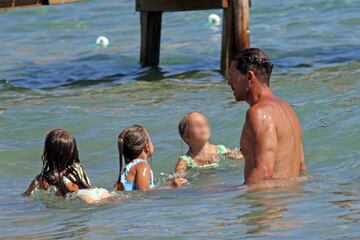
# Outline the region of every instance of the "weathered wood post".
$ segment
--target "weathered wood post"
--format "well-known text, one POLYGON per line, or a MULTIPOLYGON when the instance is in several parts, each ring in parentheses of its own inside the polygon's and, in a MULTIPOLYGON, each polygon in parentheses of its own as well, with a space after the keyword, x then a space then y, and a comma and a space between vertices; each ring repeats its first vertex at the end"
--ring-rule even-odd
POLYGON ((221 59, 221 66, 220 68, 222 73, 226 76, 228 76, 228 72, 232 55, 234 40, 233 41, 234 36, 233 11, 233 0, 229 0, 228 7, 223 10, 223 21, 222 38, 221 59))
POLYGON ((5 9, 15 8, 26 7, 32 7, 45 5, 62 4, 66 3, 77 2, 82 1, 80 0, 0 0, 0 10, 5 9))
POLYGON ((235 51, 240 51, 245 48, 249 48, 250 46, 250 37, 249 22, 250 18, 249 13, 249 0, 234 0, 234 31, 235 51))
POLYGON ((140 12, 141 34, 141 45, 140 62, 142 66, 159 66, 160 50, 161 36, 162 16, 162 12, 140 12))
POLYGON ((221 65, 221 71, 225 76, 229 76, 229 69, 231 61, 233 54, 245 48, 250 48, 250 39, 249 20, 250 16, 249 12, 250 2, 249 0, 229 0, 229 8, 223 10, 223 33, 222 42, 221 65))
POLYGON ((141 32, 141 45, 140 62, 142 66, 157 66, 159 63, 160 52, 162 12, 191 11, 196 10, 219 9, 223 9, 223 33, 222 40, 221 63, 221 72, 227 76, 232 56, 234 53, 250 46, 249 21, 249 0, 136 0, 136 11, 140 12, 141 32))

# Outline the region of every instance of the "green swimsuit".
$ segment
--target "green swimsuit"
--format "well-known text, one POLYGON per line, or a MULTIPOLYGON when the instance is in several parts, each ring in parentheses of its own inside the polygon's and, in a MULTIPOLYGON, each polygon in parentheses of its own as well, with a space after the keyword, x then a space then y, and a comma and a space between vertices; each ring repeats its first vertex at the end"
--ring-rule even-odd
POLYGON ((219 165, 220 160, 224 159, 227 152, 228 151, 226 147, 222 145, 217 145, 217 149, 218 161, 215 162, 210 164, 204 165, 200 165, 195 162, 192 157, 187 154, 181 156, 178 158, 185 160, 187 168, 198 168, 211 167, 215 167, 219 165))

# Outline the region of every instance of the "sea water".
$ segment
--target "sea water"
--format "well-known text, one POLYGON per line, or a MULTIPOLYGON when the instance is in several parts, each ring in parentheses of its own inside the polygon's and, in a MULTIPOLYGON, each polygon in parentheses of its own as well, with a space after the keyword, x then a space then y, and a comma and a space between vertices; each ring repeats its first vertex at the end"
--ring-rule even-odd
POLYGON ((360 239, 360 69, 360 2, 356 0, 330 0, 254 1, 251 10, 251 46, 264 49, 270 56, 275 66, 271 80, 271 86, 275 94, 289 102, 302 120, 305 156, 309 171, 307 179, 292 186, 253 191, 242 187, 243 179, 243 163, 226 161, 217 169, 205 169, 192 172, 189 185, 181 189, 144 192, 123 193, 111 204, 91 207, 77 200, 66 200, 42 193, 26 199, 20 196, 34 177, 40 172, 43 143, 46 132, 53 128, 65 128, 75 135, 80 152, 80 158, 93 184, 111 190, 118 176, 118 156, 116 142, 119 132, 129 125, 140 124, 148 128, 155 146, 155 152, 151 164, 157 183, 165 187, 180 154, 185 153, 187 149, 178 136, 177 125, 182 116, 189 111, 202 111, 208 116, 212 129, 211 142, 234 148, 239 146, 239 137, 248 105, 244 103, 236 103, 226 80, 219 72, 221 29, 207 26, 207 16, 212 13, 221 14, 221 10, 164 14, 160 66, 155 69, 142 68, 138 65, 140 41, 139 14, 134 11, 135 1, 123 0, 101 0, 46 7, 0 11, 0 239, 197 239, 238 239, 247 238, 270 239, 360 239), (93 47, 98 36, 106 36, 111 43, 106 49, 93 47))

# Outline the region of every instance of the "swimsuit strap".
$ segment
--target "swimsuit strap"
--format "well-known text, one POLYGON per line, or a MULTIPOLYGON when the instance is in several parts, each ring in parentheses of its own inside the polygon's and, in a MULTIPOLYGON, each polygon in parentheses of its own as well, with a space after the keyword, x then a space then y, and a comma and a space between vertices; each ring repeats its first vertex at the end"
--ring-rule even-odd
POLYGON ((126 176, 127 177, 129 173, 131 168, 136 166, 138 164, 143 162, 147 162, 146 161, 141 159, 137 159, 135 160, 134 160, 128 164, 126 166, 123 171, 121 178, 121 182, 127 182, 126 180, 126 176))
MULTIPOLYGON (((121 183, 125 184, 128 183, 129 183, 126 179, 129 173, 131 168, 134 167, 140 163, 144 162, 147 163, 147 161, 141 159, 138 159, 134 160, 128 164, 126 166, 121 176, 121 183)), ((154 181, 153 172, 150 167, 151 178, 150 176, 150 188, 154 188, 155 186, 154 181)), ((135 185, 133 182, 133 186, 135 187, 135 185)))
MULTIPOLYGON (((91 184, 89 179, 86 175, 85 177, 84 171, 81 165, 77 163, 76 162, 73 166, 73 167, 75 171, 82 181, 86 183, 87 182, 90 186, 91 184)), ((68 183, 76 182, 75 178, 72 173, 67 176, 63 176, 63 180, 65 184, 70 184, 68 183)))
MULTIPOLYGON (((192 157, 187 154, 180 156, 179 158, 187 162, 186 163, 187 168, 197 167, 198 165, 193 159, 192 157)), ((223 160, 224 156, 228 151, 228 149, 223 145, 217 145, 216 147, 216 151, 219 158, 219 160, 223 160)))
POLYGON ((222 155, 226 153, 227 151, 228 153, 228 149, 223 145, 217 145, 217 153, 218 155, 222 155))
POLYGON ((139 164, 139 163, 146 162, 148 161, 146 161, 141 159, 138 159, 134 160, 128 164, 127 165, 125 169, 128 171, 130 171, 131 168, 139 164))
POLYGON ((192 157, 187 154, 183 155, 178 158, 185 160, 183 161, 186 161, 186 164, 187 168, 190 168, 194 166, 195 164, 196 166, 196 164, 193 159, 192 157))

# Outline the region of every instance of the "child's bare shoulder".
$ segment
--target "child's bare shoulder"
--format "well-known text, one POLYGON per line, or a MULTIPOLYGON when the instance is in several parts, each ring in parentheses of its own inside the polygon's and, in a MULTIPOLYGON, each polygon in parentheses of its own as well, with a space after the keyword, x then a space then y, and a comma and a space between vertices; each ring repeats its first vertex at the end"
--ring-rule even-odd
POLYGON ((138 163, 138 164, 131 169, 131 170, 133 169, 137 171, 141 170, 140 171, 145 169, 146 168, 150 168, 150 166, 148 162, 146 161, 145 161, 138 163))

